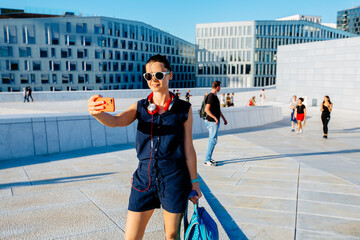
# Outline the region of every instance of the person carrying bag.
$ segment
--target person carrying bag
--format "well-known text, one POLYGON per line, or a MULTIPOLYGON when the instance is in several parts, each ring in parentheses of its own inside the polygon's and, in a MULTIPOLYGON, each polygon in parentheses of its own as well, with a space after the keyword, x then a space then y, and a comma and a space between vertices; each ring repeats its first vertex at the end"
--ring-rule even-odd
MULTIPOLYGON (((184 216, 184 227, 185 233, 184 240, 219 240, 219 235, 217 225, 216 223, 205 209, 204 207, 199 207, 197 202, 196 204, 193 204, 194 210, 190 223, 188 223, 187 214, 188 208, 186 208, 184 216)), ((196 191, 192 191, 189 196, 189 199, 193 197, 197 194, 196 191)))

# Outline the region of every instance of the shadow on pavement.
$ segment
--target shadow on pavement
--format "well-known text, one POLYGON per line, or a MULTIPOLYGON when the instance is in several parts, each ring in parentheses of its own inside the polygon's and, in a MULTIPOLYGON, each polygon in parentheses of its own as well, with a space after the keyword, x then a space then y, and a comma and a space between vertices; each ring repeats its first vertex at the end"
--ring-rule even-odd
POLYGON ((110 173, 106 173, 92 174, 84 175, 68 177, 56 178, 52 179, 48 179, 33 181, 20 182, 8 183, 0 184, 0 189, 11 188, 11 187, 32 186, 41 185, 54 184, 72 182, 76 182, 90 180, 98 179, 99 177, 104 176, 115 174, 115 172, 108 172, 110 173))
POLYGON ((199 174, 198 176, 200 180, 200 187, 203 194, 222 226, 229 238, 229 239, 248 240, 248 239, 241 229, 239 227, 231 216, 227 211, 222 205, 217 198, 213 195, 211 191, 199 174))
POLYGON ((339 154, 359 153, 360 149, 350 149, 348 150, 333 151, 319 152, 301 153, 283 154, 279 154, 263 156, 253 157, 249 157, 234 159, 219 161, 217 161, 218 165, 218 166, 235 163, 251 161, 257 161, 270 160, 283 158, 287 158, 302 156, 313 156, 318 155, 339 154))
POLYGON ((5 169, 17 167, 21 167, 31 165, 44 163, 57 161, 69 159, 73 158, 84 157, 93 155, 109 153, 123 150, 134 149, 135 144, 120 144, 122 145, 117 145, 104 147, 84 149, 61 153, 38 156, 34 156, 20 159, 0 161, 0 170, 5 169))

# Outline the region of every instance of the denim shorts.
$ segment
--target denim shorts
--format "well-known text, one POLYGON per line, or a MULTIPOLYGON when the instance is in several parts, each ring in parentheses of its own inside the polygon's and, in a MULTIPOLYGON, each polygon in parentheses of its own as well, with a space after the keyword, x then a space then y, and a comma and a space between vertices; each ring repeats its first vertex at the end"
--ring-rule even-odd
POLYGON ((181 161, 175 161, 159 160, 150 165, 151 182, 150 187, 147 191, 141 191, 148 188, 149 182, 148 161, 141 161, 137 169, 133 175, 133 179, 130 197, 129 200, 128 210, 136 212, 142 212, 162 207, 165 210, 171 213, 184 213, 191 189, 191 184, 188 170, 184 159, 183 163, 178 163, 181 161))

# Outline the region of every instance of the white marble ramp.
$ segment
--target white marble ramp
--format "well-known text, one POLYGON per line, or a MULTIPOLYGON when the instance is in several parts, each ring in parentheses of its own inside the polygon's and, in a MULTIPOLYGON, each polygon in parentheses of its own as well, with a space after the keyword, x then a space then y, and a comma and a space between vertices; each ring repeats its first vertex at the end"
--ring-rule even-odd
POLYGON ((213 157, 220 165, 216 167, 209 167, 202 165, 206 149, 207 139, 199 139, 195 141, 198 155, 199 172, 212 194, 236 223, 238 227, 231 238, 238 239, 354 239, 360 239, 360 141, 349 141, 354 138, 360 140, 359 130, 344 131, 344 125, 350 128, 356 124, 353 118, 340 117, 331 121, 329 139, 325 140, 321 138, 321 124, 316 109, 308 109, 311 116, 303 133, 299 136, 291 132, 285 121, 263 127, 244 130, 237 133, 220 136, 213 157), (247 237, 236 237, 236 233, 243 234, 247 237))

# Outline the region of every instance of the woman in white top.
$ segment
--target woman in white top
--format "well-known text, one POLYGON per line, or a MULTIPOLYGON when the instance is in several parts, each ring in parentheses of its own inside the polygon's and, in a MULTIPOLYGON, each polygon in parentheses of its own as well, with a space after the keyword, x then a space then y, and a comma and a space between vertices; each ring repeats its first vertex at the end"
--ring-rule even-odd
POLYGON ((289 108, 291 109, 291 122, 292 130, 290 131, 294 132, 295 131, 294 129, 294 125, 297 124, 297 119, 294 117, 295 109, 297 105, 297 98, 295 94, 292 98, 292 99, 289 104, 289 108))
POLYGON ((226 100, 225 93, 223 93, 220 100, 221 100, 221 107, 226 107, 226 100))

